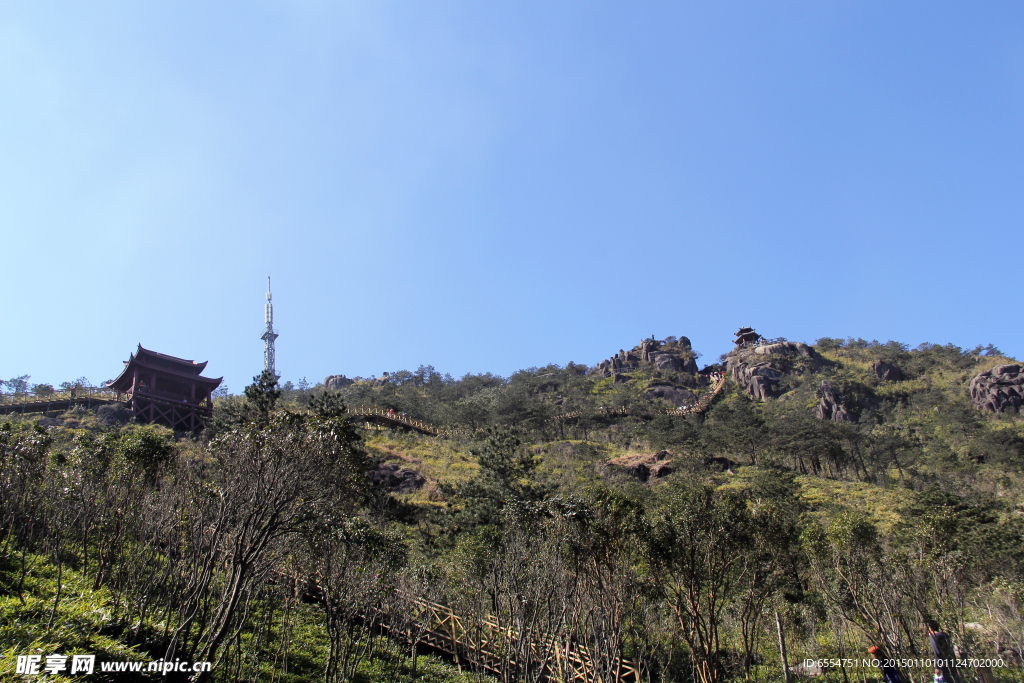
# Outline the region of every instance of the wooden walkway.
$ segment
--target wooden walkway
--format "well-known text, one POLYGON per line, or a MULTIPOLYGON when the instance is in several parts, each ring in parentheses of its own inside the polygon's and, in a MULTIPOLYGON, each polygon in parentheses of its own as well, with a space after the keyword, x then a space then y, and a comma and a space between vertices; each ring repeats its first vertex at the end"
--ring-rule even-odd
POLYGON ((95 406, 117 402, 121 401, 121 396, 118 392, 103 388, 86 387, 64 392, 55 392, 45 395, 26 394, 0 395, 0 414, 9 414, 16 413, 21 414, 59 412, 65 411, 79 405, 89 408, 95 406))
MULTIPOLYGON (((490 614, 480 620, 468 620, 455 613, 451 607, 412 596, 403 596, 407 603, 413 605, 416 611, 415 625, 412 630, 422 633, 418 642, 446 653, 459 663, 500 675, 504 667, 512 667, 514 673, 525 678, 528 672, 531 679, 563 683, 638 683, 641 679, 635 662, 619 657, 613 658, 601 666, 587 647, 574 642, 571 636, 558 636, 541 632, 526 633, 529 644, 519 643, 524 636, 518 630, 500 624, 498 619, 490 614), (517 651, 525 661, 510 660, 508 655, 517 651)), ((389 631, 389 635, 410 644, 409 638, 398 631, 389 631)), ((385 626, 389 621, 389 613, 385 610, 383 616, 385 626)))
POLYGON ((404 427, 425 434, 433 436, 449 436, 453 434, 453 430, 445 429, 424 421, 409 417, 401 413, 397 413, 393 410, 376 406, 361 406, 357 407, 346 407, 347 415, 363 418, 363 421, 369 424, 377 424, 392 427, 404 427))
MULTIPOLYGON (((0 395, 0 414, 19 413, 44 413, 65 411, 77 405, 89 407, 123 401, 123 394, 104 388, 82 388, 69 392, 55 392, 44 397, 29 394, 13 395, 0 395)), ((345 409, 348 415, 358 418, 368 426, 375 425, 396 428, 405 428, 427 435, 439 437, 450 437, 467 431, 449 429, 416 419, 390 409, 377 406, 358 406, 345 409)), ((723 374, 717 380, 715 385, 694 404, 663 413, 672 416, 682 416, 704 412, 724 388, 726 380, 723 374)), ((624 409, 602 409, 599 415, 610 417, 634 415, 647 418, 655 415, 631 411, 624 409)), ((582 410, 552 416, 551 422, 565 422, 583 417, 582 410)))
MULTIPOLYGON (((501 675, 504 667, 511 666, 517 675, 531 674, 530 678, 551 683, 641 683, 640 669, 635 662, 621 657, 608 658, 602 667, 588 647, 574 642, 574 637, 563 634, 558 636, 537 631, 525 634, 530 640, 528 644, 521 644, 522 634, 516 629, 501 625, 496 617, 487 614, 483 619, 469 619, 455 613, 452 607, 396 590, 396 594, 413 615, 398 619, 393 618, 392 605, 387 601, 371 615, 363 614, 361 618, 366 625, 382 629, 393 639, 412 646, 412 641, 450 656, 459 667, 501 675), (508 654, 518 651, 526 656, 519 663, 508 654)), ((273 580, 303 593, 303 598, 318 602, 323 601, 323 591, 317 579, 318 573, 308 576, 297 573, 272 570, 273 580)))

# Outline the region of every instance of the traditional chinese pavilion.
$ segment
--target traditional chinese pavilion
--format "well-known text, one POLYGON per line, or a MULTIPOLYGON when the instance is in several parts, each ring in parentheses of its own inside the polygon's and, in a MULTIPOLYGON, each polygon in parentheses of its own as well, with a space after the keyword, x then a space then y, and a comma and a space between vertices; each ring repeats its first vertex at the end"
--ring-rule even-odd
POLYGON ((196 432, 202 428, 204 419, 212 417, 212 393, 221 383, 223 378, 211 378, 200 376, 208 362, 200 363, 159 353, 145 349, 140 344, 136 352, 124 363, 125 367, 122 373, 107 385, 119 393, 118 398, 126 403, 139 422, 162 424, 176 431, 196 432))
POLYGON ((748 343, 752 343, 761 338, 761 335, 755 332, 753 328, 747 327, 743 327, 737 331, 734 343, 738 346, 748 343))

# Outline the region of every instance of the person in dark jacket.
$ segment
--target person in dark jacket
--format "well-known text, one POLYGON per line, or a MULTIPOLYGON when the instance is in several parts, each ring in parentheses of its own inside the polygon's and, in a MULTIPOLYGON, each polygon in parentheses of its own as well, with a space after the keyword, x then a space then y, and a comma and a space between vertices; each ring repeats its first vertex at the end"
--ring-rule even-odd
POLYGON ((955 664, 955 655, 948 635, 940 630, 937 623, 930 620, 927 625, 929 639, 934 658, 941 661, 936 663, 936 668, 941 670, 943 683, 964 683, 955 664))

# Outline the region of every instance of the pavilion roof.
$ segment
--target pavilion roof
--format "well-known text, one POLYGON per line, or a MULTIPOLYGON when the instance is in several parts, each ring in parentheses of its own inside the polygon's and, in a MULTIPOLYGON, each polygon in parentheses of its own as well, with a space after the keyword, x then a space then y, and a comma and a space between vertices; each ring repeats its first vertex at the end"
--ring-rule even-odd
POLYGON ((199 375, 209 362, 197 363, 193 361, 155 352, 144 348, 139 344, 136 353, 130 355, 129 360, 124 362, 125 368, 118 376, 107 385, 119 391, 125 391, 131 386, 135 369, 144 368, 150 371, 175 377, 207 387, 211 390, 219 386, 223 378, 210 378, 199 375))
POLYGON ((157 352, 143 348, 139 343, 137 351, 134 355, 141 360, 148 361, 159 366, 167 365, 173 366, 180 372, 187 372, 198 376, 205 368, 209 361, 198 363, 192 360, 184 359, 157 352))

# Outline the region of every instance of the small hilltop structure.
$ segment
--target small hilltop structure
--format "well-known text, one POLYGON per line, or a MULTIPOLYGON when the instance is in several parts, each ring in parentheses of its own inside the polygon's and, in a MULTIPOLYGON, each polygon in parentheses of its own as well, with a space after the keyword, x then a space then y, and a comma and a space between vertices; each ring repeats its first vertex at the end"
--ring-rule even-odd
POLYGON ((734 342, 737 347, 755 343, 763 337, 751 327, 741 327, 735 334, 736 337, 734 342))
POLYGON ((124 369, 118 377, 107 384, 107 388, 117 392, 117 401, 125 403, 137 421, 149 424, 161 424, 177 431, 197 432, 203 428, 205 420, 212 418, 213 392, 222 382, 223 378, 210 378, 200 375, 208 363, 184 359, 145 349, 139 344, 137 349, 124 364, 124 369))

